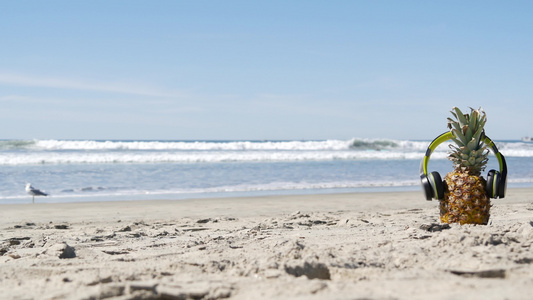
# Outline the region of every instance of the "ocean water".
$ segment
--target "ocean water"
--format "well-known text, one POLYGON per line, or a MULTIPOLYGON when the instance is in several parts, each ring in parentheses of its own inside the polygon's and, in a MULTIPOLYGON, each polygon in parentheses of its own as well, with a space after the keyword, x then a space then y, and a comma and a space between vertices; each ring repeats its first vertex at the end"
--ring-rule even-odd
MULTIPOLYGON (((27 195, 24 189, 27 182, 51 195, 37 198, 35 202, 69 202, 199 198, 210 197, 319 193, 420 190, 419 169, 421 160, 430 141, 371 139, 350 139, 345 140, 291 141, 140 141, 112 140, 108 141, 88 140, 0 140, 0 204, 13 203, 31 203, 31 196, 27 195)), ((519 141, 496 141, 497 147, 506 158, 509 170, 508 187, 533 187, 533 144, 519 141)), ((429 171, 438 171, 443 175, 452 169, 452 164, 446 158, 449 147, 442 143, 433 154, 429 166, 429 171)), ((499 169, 496 159, 491 154, 485 176, 489 169, 499 169)))

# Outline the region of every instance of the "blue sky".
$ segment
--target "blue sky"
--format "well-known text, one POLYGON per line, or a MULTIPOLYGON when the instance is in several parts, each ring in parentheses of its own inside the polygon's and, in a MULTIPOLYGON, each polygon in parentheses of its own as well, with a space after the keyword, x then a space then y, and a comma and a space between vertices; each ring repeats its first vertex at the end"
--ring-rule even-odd
POLYGON ((354 138, 431 139, 446 130, 446 120, 452 107, 483 107, 488 115, 487 134, 494 139, 514 139, 533 134, 533 2, 525 1, 134 1, 22 1, 1 1, 0 9, 0 138, 11 139, 344 139, 354 138))

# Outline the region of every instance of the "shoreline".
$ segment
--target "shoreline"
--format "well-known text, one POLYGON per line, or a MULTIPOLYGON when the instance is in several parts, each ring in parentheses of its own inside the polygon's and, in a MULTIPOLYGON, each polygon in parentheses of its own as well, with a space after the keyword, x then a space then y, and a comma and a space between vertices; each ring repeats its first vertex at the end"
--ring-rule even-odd
POLYGON ((514 188, 508 190, 505 199, 492 199, 491 220, 487 226, 462 225, 442 225, 438 220, 438 202, 425 200, 420 192, 387 192, 191 199, 187 200, 149 200, 110 202, 11 204, 2 205, 0 225, 0 292, 5 298, 18 299, 294 299, 528 299, 533 281, 533 188, 514 188))
MULTIPOLYGON (((230 197, 197 198, 170 200, 135 200, 76 202, 60 203, 37 203, 4 204, 0 205, 2 218, 0 223, 21 221, 20 216, 24 218, 65 218, 65 220, 74 220, 81 217, 116 218, 122 216, 126 218, 153 218, 198 217, 204 214, 198 206, 214 210, 221 216, 268 216, 273 214, 288 213, 298 210, 303 210, 300 202, 305 200, 314 210, 321 209, 326 211, 343 210, 371 210, 380 209, 384 210, 418 208, 438 208, 438 201, 434 200, 430 201, 425 200, 421 191, 397 191, 393 192, 322 193, 314 194, 279 195, 230 197), (57 209, 66 211, 61 214, 54 213, 57 209), (229 206, 237 204, 239 209, 229 206), (139 209, 143 209, 139 215, 139 209), (68 212, 73 213, 70 217, 68 212), (322 200, 327 199, 327 203, 322 200)), ((515 203, 527 203, 529 194, 533 202, 533 188, 509 188, 504 199, 491 199, 492 205, 515 203)))
POLYGON ((122 216, 127 217, 155 218, 198 217, 204 214, 201 208, 204 207, 215 211, 221 216, 268 216, 281 213, 290 213, 296 210, 302 210, 301 202, 305 201, 315 209, 335 210, 344 208, 335 205, 349 205, 344 209, 356 209, 372 208, 376 206, 386 208, 388 203, 391 208, 395 207, 399 208, 403 207, 404 202, 391 202, 387 201, 388 196, 398 194, 398 199, 404 199, 406 205, 431 205, 431 201, 424 200, 420 192, 405 192, 338 193, 281 195, 229 197, 179 199, 175 200, 139 200, 86 202, 52 203, 38 203, 4 204, 0 206, 3 212, 11 212, 3 217, 0 224, 6 221, 16 222, 20 218, 16 215, 23 215, 29 218, 44 218, 63 217, 67 219, 76 219, 80 217, 90 217, 105 218, 122 216), (61 209, 66 213, 58 216, 55 212, 61 209), (416 197, 421 201, 415 201, 416 197), (328 199, 327 203, 322 199, 328 199), (71 216, 66 212, 72 212, 71 216), (238 205, 238 209, 233 206, 238 205))

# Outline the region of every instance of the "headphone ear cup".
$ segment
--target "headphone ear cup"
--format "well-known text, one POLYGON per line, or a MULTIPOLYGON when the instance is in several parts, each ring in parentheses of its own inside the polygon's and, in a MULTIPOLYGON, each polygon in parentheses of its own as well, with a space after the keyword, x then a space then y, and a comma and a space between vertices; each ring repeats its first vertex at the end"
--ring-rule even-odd
POLYGON ((505 196, 507 188, 507 182, 506 175, 503 175, 501 172, 499 175, 499 183, 498 194, 499 198, 505 198, 505 196))
POLYGON ((432 188, 432 194, 434 199, 440 200, 444 199, 444 184, 442 179, 439 173, 437 172, 431 172, 428 177, 429 182, 432 188))
POLYGON ((432 194, 432 188, 429 182, 428 176, 424 174, 422 174, 421 177, 421 182, 423 190, 426 200, 431 201, 433 197, 432 194))
POLYGON ((500 176, 499 172, 494 170, 490 170, 488 173, 487 178, 487 182, 486 189, 487 195, 491 198, 496 198, 499 196, 500 180, 500 176))

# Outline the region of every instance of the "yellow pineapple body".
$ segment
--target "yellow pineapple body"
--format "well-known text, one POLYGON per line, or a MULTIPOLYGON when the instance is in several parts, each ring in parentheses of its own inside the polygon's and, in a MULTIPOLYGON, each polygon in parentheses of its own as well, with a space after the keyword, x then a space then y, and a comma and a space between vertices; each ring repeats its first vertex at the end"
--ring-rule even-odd
POLYGON ((469 174, 456 169, 445 176, 444 181, 444 199, 440 201, 440 214, 441 222, 446 223, 475 224, 487 225, 490 215, 490 199, 485 190, 486 182, 483 177, 469 174))

